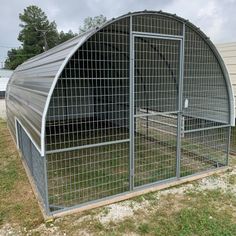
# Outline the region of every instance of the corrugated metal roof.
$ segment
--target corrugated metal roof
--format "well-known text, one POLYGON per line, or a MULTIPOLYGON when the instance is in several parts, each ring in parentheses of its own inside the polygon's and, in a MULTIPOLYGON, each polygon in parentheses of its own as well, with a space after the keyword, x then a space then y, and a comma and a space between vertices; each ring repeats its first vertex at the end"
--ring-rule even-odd
MULTIPOLYGON (((236 99, 236 42, 231 42, 229 43, 217 44, 216 46, 219 52, 223 59, 228 71, 232 85, 234 94, 234 98, 236 99)), ((236 103, 235 105, 235 115, 236 113, 236 103)))

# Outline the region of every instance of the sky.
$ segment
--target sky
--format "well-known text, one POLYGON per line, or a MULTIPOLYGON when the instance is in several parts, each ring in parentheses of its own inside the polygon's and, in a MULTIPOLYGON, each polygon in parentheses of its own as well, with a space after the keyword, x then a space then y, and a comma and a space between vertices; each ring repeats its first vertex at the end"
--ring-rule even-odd
POLYGON ((20 43, 17 39, 20 29, 19 13, 23 12, 23 9, 30 5, 38 5, 46 14, 50 21, 55 21, 58 27, 58 30, 68 31, 70 29, 78 34, 79 27, 83 25, 83 20, 89 16, 93 17, 102 14, 109 19, 114 18, 129 12, 144 10, 160 10, 175 14, 187 19, 203 30, 205 34, 209 36, 214 43, 220 43, 236 41, 236 0, 115 0, 58 0, 0 0, 0 68, 3 64, 1 63, 6 60, 7 52, 10 48, 20 46, 20 43))

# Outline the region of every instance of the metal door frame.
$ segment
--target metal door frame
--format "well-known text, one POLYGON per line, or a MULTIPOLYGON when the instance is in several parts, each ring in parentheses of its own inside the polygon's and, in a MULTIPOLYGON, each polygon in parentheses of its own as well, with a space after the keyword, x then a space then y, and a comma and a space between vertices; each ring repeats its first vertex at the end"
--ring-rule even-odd
MULTIPOLYGON (((182 102, 183 88, 184 66, 184 45, 185 25, 183 25, 183 36, 169 35, 160 34, 152 33, 148 33, 132 31, 132 27, 131 27, 130 32, 130 75, 129 73, 130 79, 130 112, 129 116, 130 124, 130 132, 129 136, 130 140, 129 154, 130 164, 130 190, 139 189, 144 187, 171 180, 180 178, 180 167, 181 147, 182 117, 182 102), (176 176, 172 178, 161 180, 151 183, 140 186, 134 186, 134 177, 135 175, 134 171, 135 167, 135 153, 134 149, 135 145, 134 139, 135 141, 134 118, 135 120, 134 108, 135 104, 134 103, 135 90, 134 75, 135 75, 134 70, 134 62, 135 58, 134 57, 135 53, 134 48, 134 44, 135 38, 139 37, 144 38, 151 38, 167 40, 174 40, 179 41, 179 72, 178 97, 178 110, 176 111, 177 115, 177 124, 176 147, 176 176)), ((132 17, 130 20, 130 27, 132 24, 132 17)))

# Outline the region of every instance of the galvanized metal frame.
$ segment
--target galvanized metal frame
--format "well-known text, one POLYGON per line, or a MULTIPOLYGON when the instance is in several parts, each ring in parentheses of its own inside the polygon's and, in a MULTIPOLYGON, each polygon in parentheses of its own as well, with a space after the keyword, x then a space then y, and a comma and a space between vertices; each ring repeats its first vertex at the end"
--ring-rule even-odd
POLYGON ((185 31, 185 25, 183 22, 183 39, 181 40, 180 53, 180 73, 179 78, 178 97, 178 109, 177 134, 177 154, 176 152, 177 163, 176 168, 177 178, 180 178, 180 170, 181 162, 180 164, 181 152, 181 147, 182 129, 182 115, 183 97, 183 89, 184 71, 184 49, 185 31))
POLYGON ((227 144, 228 142, 227 149, 227 154, 226 159, 227 157, 226 164, 228 167, 229 163, 229 159, 230 153, 231 139, 231 128, 232 130, 231 126, 228 126, 228 137, 227 144))
POLYGON ((130 104, 130 114, 129 119, 130 125, 129 123, 130 129, 130 151, 129 155, 130 159, 130 190, 132 191, 134 188, 134 95, 133 97, 134 91, 134 50, 133 43, 132 24, 132 16, 130 16, 130 59, 130 79, 129 77, 130 83, 130 96, 129 100, 130 104))
MULTIPOLYGON (((155 115, 160 114, 171 114, 175 112, 178 114, 177 133, 176 140, 177 138, 176 155, 177 162, 176 169, 176 177, 171 178, 168 180, 174 180, 180 177, 180 169, 181 135, 182 123, 181 125, 182 98, 183 76, 183 70, 184 60, 183 56, 184 42, 183 44, 184 38, 184 34, 182 36, 148 33, 133 31, 132 34, 132 39, 129 45, 132 45, 131 60, 131 74, 130 78, 132 90, 131 88, 130 93, 130 101, 132 101, 131 106, 131 112, 130 116, 131 120, 130 127, 130 131, 132 140, 130 143, 130 158, 132 161, 131 174, 132 172, 132 184, 135 184, 133 179, 135 174, 134 171, 134 161, 135 157, 134 148, 134 138, 135 136, 133 127, 134 123, 133 119, 137 117, 146 117, 155 115), (180 42, 179 67, 179 86, 178 107, 178 111, 164 112, 155 112, 155 114, 134 114, 133 108, 134 108, 133 98, 134 94, 134 51, 133 44, 135 37, 148 38, 168 40, 175 40, 180 42)), ((155 182, 136 187, 132 186, 131 190, 136 189, 140 189, 162 183, 167 181, 168 179, 164 180, 159 180, 155 182)), ((184 23, 183 26, 184 29, 184 23)))
MULTIPOLYGON (((76 52, 81 45, 81 41, 78 45, 77 44, 68 56, 67 56, 56 75, 52 85, 49 92, 45 106, 45 107, 42 118, 42 126, 41 131, 42 129, 41 140, 41 155, 45 155, 45 129, 46 117, 49 105, 53 91, 58 80, 60 75, 62 72, 65 66, 74 53, 76 52)), ((232 107, 234 108, 234 98, 232 86, 230 82, 229 76, 227 70, 223 61, 216 48, 215 47, 205 35, 204 36, 204 40, 206 40, 212 50, 217 56, 219 63, 220 64, 225 76, 226 76, 226 81, 229 93, 230 105, 230 110, 232 113, 230 116, 230 122, 234 127, 235 122, 235 118, 234 109, 232 109, 232 107)), ((169 14, 169 18, 170 17, 176 18, 176 20, 182 21, 185 28, 185 24, 188 23, 190 27, 194 29, 194 25, 191 25, 188 21, 184 21, 180 18, 176 17, 176 15, 172 16, 174 15, 169 14)), ((102 27, 103 28, 112 23, 125 17, 127 17, 127 15, 122 16, 110 21, 103 25, 102 27)), ((176 38, 180 39, 184 37, 184 36, 168 35, 155 34, 153 35, 160 36, 176 38)), ((147 11, 147 12, 143 13, 143 12, 132 14, 129 15, 131 24, 132 22, 132 15, 153 14, 153 13, 147 11)), ((97 28, 96 30, 91 32, 91 34, 86 36, 84 40, 84 42, 99 30, 101 29, 101 28, 97 28)), ((142 32, 136 32, 141 35, 145 33, 142 32)), ((134 30, 133 32, 131 27, 131 29, 132 33, 136 33, 134 30)), ((148 35, 150 34, 146 33, 144 34, 148 35)), ((161 16, 162 12, 160 12, 161 16)))
POLYGON ((68 148, 58 149, 54 150, 50 150, 46 151, 46 154, 59 153, 69 151, 84 149, 88 148, 99 147, 108 145, 112 144, 116 144, 125 143, 130 141, 130 139, 122 139, 124 140, 120 140, 105 142, 99 143, 86 145, 74 147, 68 148))
MULTIPOLYGON (((180 19, 174 16, 170 17, 183 23, 183 35, 173 35, 153 33, 133 31, 132 28, 133 23, 132 18, 133 16, 145 14, 154 14, 146 12, 144 13, 136 13, 128 15, 130 21, 129 36, 129 69, 130 67, 129 76, 129 105, 130 103, 129 112, 129 139, 119 140, 74 147, 46 151, 45 145, 46 119, 51 99, 56 85, 64 68, 74 54, 82 45, 87 40, 101 29, 123 18, 127 17, 127 15, 123 16, 108 23, 102 27, 93 31, 89 34, 85 34, 84 39, 78 43, 68 55, 60 67, 54 79, 49 91, 43 113, 42 117, 41 136, 41 147, 39 148, 31 136, 18 119, 19 118, 15 117, 15 124, 18 123, 23 127, 29 138, 41 155, 42 157, 50 154, 87 148, 100 147, 112 144, 129 143, 129 191, 95 200, 84 203, 78 204, 72 207, 66 207, 64 209, 58 209, 64 207, 65 206, 54 206, 59 210, 56 210, 52 213, 50 210, 48 196, 48 181, 47 172, 48 166, 47 159, 44 157, 44 165, 47 203, 46 206, 47 214, 52 214, 66 211, 67 210, 82 207, 94 203, 103 201, 125 195, 131 192, 140 191, 138 190, 170 182, 179 179, 185 179, 186 177, 181 175, 181 144, 183 135, 200 131, 224 128, 228 128, 229 136, 230 137, 230 124, 233 124, 232 119, 232 115, 234 111, 232 100, 232 89, 227 76, 227 72, 222 61, 217 55, 217 59, 225 77, 229 99, 229 109, 231 113, 230 116, 229 124, 224 124, 188 130, 182 130, 183 122, 182 124, 183 113, 183 97, 184 65, 185 33, 185 25, 187 25, 195 30, 195 29, 191 24, 180 19), (160 39, 176 40, 180 42, 180 50, 178 92, 178 110, 170 112, 157 112, 153 114, 135 114, 134 109, 134 94, 135 90, 134 85, 134 41, 136 37, 160 39), (134 186, 134 175, 135 177, 134 168, 135 154, 134 150, 135 128, 134 119, 140 117, 147 117, 147 127, 148 125, 148 117, 150 116, 166 114, 175 113, 177 114, 177 134, 176 139, 177 143, 176 154, 176 177, 171 178, 151 183, 145 184, 141 186, 134 186)), ((218 55, 214 47, 207 38, 203 38, 207 43, 215 54, 218 55)), ((227 163, 228 165, 229 147, 230 138, 228 137, 227 152, 227 163)), ((16 135, 16 141, 18 147, 19 145, 18 135, 16 135)), ((189 177, 199 174, 199 173, 190 174, 189 177)), ((17 128, 17 125, 15 125, 16 130, 16 134, 18 134, 17 128)), ((217 167, 221 168, 217 163, 217 167)))
POLYGON ((19 139, 18 134, 17 123, 21 124, 20 125, 26 133, 31 141, 32 143, 38 151, 40 154, 40 149, 34 141, 33 139, 27 130, 21 122, 17 117, 15 117, 16 131, 16 143, 18 148, 19 148, 19 144, 18 137, 19 139))

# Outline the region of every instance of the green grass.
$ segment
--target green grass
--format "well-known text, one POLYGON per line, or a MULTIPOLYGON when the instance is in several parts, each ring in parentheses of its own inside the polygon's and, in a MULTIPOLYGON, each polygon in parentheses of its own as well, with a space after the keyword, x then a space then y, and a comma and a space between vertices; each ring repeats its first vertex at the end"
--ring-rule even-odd
POLYGON ((10 222, 19 223, 23 226, 27 228, 31 228, 43 221, 37 202, 33 194, 24 169, 22 165, 14 144, 10 135, 6 127, 6 122, 0 119, 0 182, 1 180, 0 189, 0 225, 10 222))
POLYGON ((236 231, 236 224, 232 220, 229 214, 224 212, 224 217, 220 214, 216 214, 216 210, 208 208, 203 208, 203 206, 198 206, 202 209, 192 208, 185 208, 181 210, 172 217, 167 220, 163 218, 158 221, 157 225, 152 225, 151 223, 153 233, 157 235, 187 235, 185 236, 192 235, 220 235, 218 236, 227 235, 235 235, 236 231))
MULTIPOLYGON (((86 232, 92 235, 152 235, 158 235, 165 236, 174 235, 178 236, 197 235, 232 236, 236 235, 236 197, 230 192, 224 192, 218 190, 190 191, 183 195, 173 194, 164 195, 160 198, 157 197, 157 193, 151 193, 140 196, 130 200, 130 206, 132 209, 134 204, 141 204, 147 200, 151 205, 134 211, 134 215, 119 222, 111 222, 106 225, 102 224, 98 219, 99 214, 109 214, 108 208, 104 207, 68 216, 58 219, 51 223, 47 223, 46 228, 49 236, 52 227, 56 226, 58 232, 70 235, 78 235, 82 232, 86 232), (90 215, 90 218, 80 221, 81 217, 85 217, 90 215)), ((19 158, 13 142, 6 127, 6 123, 0 119, 0 178, 1 182, 0 189, 0 227, 8 223, 14 227, 18 227, 24 232, 23 228, 27 228, 24 234, 35 235, 43 235, 46 233, 39 231, 29 234, 29 230, 37 228, 44 222, 42 217, 36 200, 34 196, 23 167, 19 158)), ((236 184, 235 175, 225 172, 226 182, 232 185, 236 184)), ((231 157, 230 162, 232 167, 236 169, 236 157, 231 157)), ((219 178, 217 174, 214 178, 219 178)))

